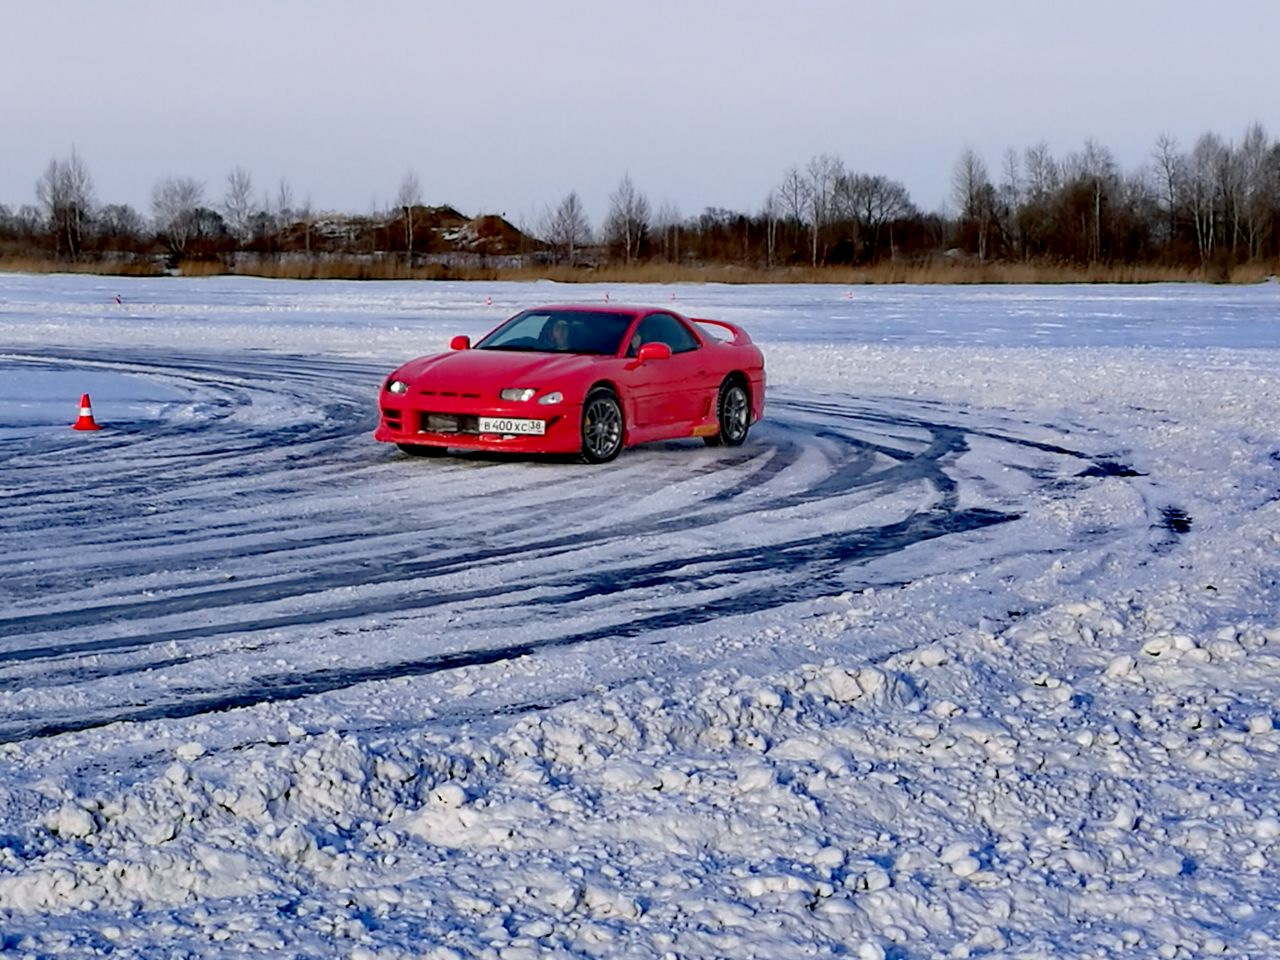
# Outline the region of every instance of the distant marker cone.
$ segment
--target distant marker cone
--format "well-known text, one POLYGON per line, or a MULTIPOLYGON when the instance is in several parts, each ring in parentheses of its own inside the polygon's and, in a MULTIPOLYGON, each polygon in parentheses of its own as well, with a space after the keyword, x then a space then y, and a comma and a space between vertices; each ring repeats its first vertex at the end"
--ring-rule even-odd
POLYGON ((102 429, 95 421, 93 415, 89 395, 86 393, 81 396, 79 418, 72 428, 81 431, 94 431, 102 429))

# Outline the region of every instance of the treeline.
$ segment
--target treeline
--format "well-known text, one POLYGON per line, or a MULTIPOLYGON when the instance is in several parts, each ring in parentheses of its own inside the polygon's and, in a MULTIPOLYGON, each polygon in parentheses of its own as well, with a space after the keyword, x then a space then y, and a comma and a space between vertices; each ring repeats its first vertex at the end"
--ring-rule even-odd
POLYGON ((324 275, 376 276, 369 263, 436 264, 498 263, 508 268, 553 269, 559 277, 611 268, 728 266, 749 271, 876 267, 939 263, 1033 265, 1085 273, 1100 266, 1160 268, 1220 280, 1247 263, 1272 273, 1280 254, 1280 146, 1256 123, 1237 142, 1206 132, 1187 150, 1167 134, 1156 139, 1147 162, 1126 172, 1107 148, 1094 142, 1058 157, 1043 143, 1005 152, 995 173, 974 150, 965 149, 952 168, 952 204, 948 211, 921 211, 902 184, 886 176, 849 169, 840 158, 825 154, 788 169, 755 212, 710 208, 686 217, 669 201, 655 207, 626 173, 611 196, 604 223, 593 225, 577 192, 571 192, 530 222, 514 226, 495 216, 468 219, 448 206, 425 206, 416 172, 406 173, 388 210, 366 215, 318 213, 283 180, 270 192, 258 192, 248 171, 236 167, 216 199, 192 178, 166 177, 155 184, 147 216, 125 204, 98 204, 87 164, 74 148, 68 157, 52 159, 36 182, 34 203, 0 208, 0 263, 35 261, 139 272, 173 268, 271 273, 273 263, 323 261, 337 266, 324 275))

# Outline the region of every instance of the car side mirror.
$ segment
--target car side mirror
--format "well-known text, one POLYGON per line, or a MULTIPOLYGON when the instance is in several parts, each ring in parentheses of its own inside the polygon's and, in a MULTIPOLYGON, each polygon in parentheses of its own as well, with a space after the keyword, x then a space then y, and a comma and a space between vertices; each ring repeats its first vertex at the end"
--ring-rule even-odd
POLYGON ((671 349, 668 344, 659 342, 651 342, 643 345, 639 348, 637 355, 637 360, 642 363, 650 361, 671 359, 672 353, 671 349))
POLYGON ((459 335, 453 337, 450 343, 450 349, 455 351, 460 350, 468 350, 471 346, 470 337, 465 335, 459 335))

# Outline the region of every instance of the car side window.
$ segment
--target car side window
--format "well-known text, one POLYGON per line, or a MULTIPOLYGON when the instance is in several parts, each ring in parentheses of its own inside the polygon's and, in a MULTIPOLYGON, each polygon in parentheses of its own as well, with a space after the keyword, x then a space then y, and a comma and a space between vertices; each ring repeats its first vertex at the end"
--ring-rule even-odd
POLYGON ((647 343, 659 342, 667 344, 671 349, 673 354, 688 352, 698 349, 700 345, 695 337, 679 319, 672 315, 664 313, 654 313, 643 318, 632 338, 628 353, 629 356, 635 356, 640 346, 647 343))

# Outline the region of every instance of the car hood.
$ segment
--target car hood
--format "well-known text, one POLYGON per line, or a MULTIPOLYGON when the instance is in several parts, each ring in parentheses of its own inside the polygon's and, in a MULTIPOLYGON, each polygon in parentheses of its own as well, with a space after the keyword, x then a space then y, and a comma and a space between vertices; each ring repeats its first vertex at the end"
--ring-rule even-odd
POLYGON ((468 349, 418 358, 397 369, 395 376, 408 382, 415 388, 427 387, 437 391, 477 392, 487 390, 497 391, 507 387, 564 388, 610 358, 595 355, 557 354, 534 352, 468 349))

